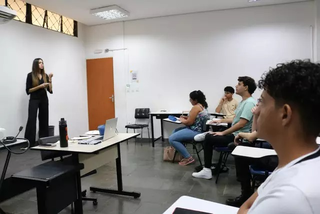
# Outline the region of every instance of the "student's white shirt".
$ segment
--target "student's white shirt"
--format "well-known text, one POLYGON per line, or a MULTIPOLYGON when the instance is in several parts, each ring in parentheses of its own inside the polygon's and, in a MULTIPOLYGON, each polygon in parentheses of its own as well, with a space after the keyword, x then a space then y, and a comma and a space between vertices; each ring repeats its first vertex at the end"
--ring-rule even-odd
POLYGON ((313 214, 320 213, 320 157, 318 157, 298 163, 297 162, 306 157, 318 151, 310 153, 291 162, 285 166, 274 171, 258 189, 258 196, 248 213, 249 214, 313 214))

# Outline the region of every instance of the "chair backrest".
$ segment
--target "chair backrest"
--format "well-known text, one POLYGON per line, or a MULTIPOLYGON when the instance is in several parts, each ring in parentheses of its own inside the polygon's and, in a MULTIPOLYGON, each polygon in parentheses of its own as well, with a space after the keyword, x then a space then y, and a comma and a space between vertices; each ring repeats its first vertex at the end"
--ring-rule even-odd
POLYGON ((135 119, 148 119, 149 117, 150 109, 148 108, 136 108, 135 111, 135 119))
MULTIPOLYGON (((41 158, 44 162, 44 160, 53 159, 59 157, 61 157, 66 156, 72 154, 69 152, 64 152, 46 151, 41 151, 41 158)), ((48 137, 40 138, 39 141, 39 145, 47 143, 55 143, 60 140, 60 137, 58 136, 50 136, 52 137, 48 137)))
POLYGON ((206 123, 207 123, 208 119, 209 120, 211 119, 209 118, 202 121, 202 132, 204 132, 208 131, 209 128, 206 123))

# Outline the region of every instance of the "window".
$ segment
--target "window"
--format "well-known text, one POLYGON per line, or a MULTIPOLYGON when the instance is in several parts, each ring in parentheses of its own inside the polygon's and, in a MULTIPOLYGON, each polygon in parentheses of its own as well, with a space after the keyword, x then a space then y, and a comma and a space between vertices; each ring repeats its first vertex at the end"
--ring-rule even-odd
POLYGON ((23 22, 26 22, 26 3, 24 1, 20 0, 7 0, 7 6, 12 9, 16 11, 17 12, 17 16, 13 19, 23 22))
POLYGON ((32 5, 21 0, 0 0, 0 5, 5 5, 17 12, 17 17, 16 15, 15 20, 28 23, 37 26, 49 29, 55 31, 63 33, 69 35, 77 37, 77 21, 60 15, 55 13, 36 6, 32 5))
POLYGON ((74 31, 73 33, 74 29, 74 22, 73 20, 66 17, 63 17, 63 31, 64 33, 69 35, 73 35, 74 31))
POLYGON ((31 7, 32 17, 32 24, 38 26, 44 27, 45 10, 43 9, 32 5, 31 7))
MULTIPOLYGON (((61 16, 59 15, 48 11, 47 22, 48 22, 47 24, 47 28, 52 30, 61 32, 61 16)), ((70 34, 68 35, 72 35, 74 34, 70 34)))

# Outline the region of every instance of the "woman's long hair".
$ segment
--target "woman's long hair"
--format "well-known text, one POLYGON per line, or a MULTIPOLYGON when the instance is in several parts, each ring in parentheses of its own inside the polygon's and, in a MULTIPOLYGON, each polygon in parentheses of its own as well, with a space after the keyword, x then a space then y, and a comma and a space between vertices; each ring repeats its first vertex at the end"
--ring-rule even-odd
POLYGON ((191 95, 189 95, 192 100, 196 100, 199 103, 205 108, 208 108, 208 105, 206 101, 206 98, 202 91, 198 90, 196 91, 194 91, 189 94, 191 95))
POLYGON ((37 58, 35 59, 34 59, 32 67, 32 82, 34 87, 39 85, 39 80, 38 76, 39 72, 41 74, 45 84, 46 82, 47 84, 47 77, 44 69, 40 69, 39 66, 39 62, 41 59, 43 63, 43 60, 41 58, 37 58))

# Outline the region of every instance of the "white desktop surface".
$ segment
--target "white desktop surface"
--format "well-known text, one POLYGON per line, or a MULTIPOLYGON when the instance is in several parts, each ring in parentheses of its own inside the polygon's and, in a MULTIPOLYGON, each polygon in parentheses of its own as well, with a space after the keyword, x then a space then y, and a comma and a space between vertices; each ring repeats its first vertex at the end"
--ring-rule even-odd
MULTIPOLYGON (((17 139, 17 141, 13 143, 4 144, 8 147, 21 144, 26 143, 27 143, 27 140, 23 139, 17 139)), ((4 147, 1 143, 0 146, 0 148, 3 148, 4 147)))
POLYGON ((177 207, 188 209, 205 212, 216 214, 237 214, 238 210, 238 208, 233 207, 222 204, 217 203, 204 200, 187 196, 181 196, 173 205, 166 210, 163 214, 172 214, 177 207))
POLYGON ((45 151, 43 150, 50 151, 62 151, 80 153, 85 153, 90 154, 112 146, 118 143, 126 140, 139 135, 139 133, 120 133, 114 137, 100 143, 101 144, 93 145, 83 145, 76 143, 78 142, 69 141, 68 143, 68 147, 60 147, 59 141, 55 144, 57 145, 53 147, 39 146, 33 147, 30 149, 36 150, 40 150, 45 151))
POLYGON ((272 149, 259 148, 255 147, 243 146, 237 146, 233 151, 231 154, 235 156, 239 156, 255 158, 261 158, 267 156, 273 156, 278 154, 272 149))

